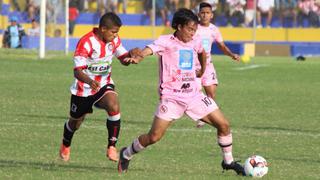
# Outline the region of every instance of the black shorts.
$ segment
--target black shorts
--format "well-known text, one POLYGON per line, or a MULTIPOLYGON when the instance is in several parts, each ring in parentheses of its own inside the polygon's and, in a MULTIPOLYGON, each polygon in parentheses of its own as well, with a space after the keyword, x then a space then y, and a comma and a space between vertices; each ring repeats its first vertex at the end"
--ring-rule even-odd
POLYGON ((108 84, 104 86, 95 94, 87 97, 82 97, 71 94, 70 109, 70 116, 73 118, 79 118, 84 115, 88 113, 92 113, 93 111, 92 107, 98 100, 104 96, 105 92, 110 91, 114 91, 114 85, 112 84, 108 84))

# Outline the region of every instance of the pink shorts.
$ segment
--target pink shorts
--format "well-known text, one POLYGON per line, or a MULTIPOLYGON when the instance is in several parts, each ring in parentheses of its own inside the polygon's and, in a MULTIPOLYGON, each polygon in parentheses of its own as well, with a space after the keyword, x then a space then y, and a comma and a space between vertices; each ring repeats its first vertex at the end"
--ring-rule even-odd
POLYGON ((213 100, 209 97, 205 96, 202 92, 198 93, 195 97, 179 100, 172 98, 163 98, 161 99, 157 108, 155 114, 157 117, 165 120, 170 121, 181 118, 184 114, 184 113, 194 120, 198 120, 206 116, 210 113, 218 109, 218 107, 214 100, 213 100))
MULTIPOLYGON (((197 78, 198 84, 199 84, 199 88, 202 89, 202 86, 204 86, 217 85, 218 83, 218 81, 215 69, 212 63, 208 63, 210 64, 207 64, 205 72, 201 78, 197 78)), ((200 69, 200 68, 201 67, 197 68, 200 69)))
POLYGON ((201 80, 201 84, 204 86, 217 85, 218 83, 217 75, 214 67, 212 63, 208 63, 205 72, 202 77, 201 80))

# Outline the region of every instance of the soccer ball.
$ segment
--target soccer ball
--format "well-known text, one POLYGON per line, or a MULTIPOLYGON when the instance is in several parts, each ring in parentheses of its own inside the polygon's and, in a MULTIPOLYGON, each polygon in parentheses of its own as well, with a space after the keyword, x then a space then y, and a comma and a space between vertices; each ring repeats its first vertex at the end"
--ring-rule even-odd
POLYGON ((268 165, 266 160, 261 156, 257 155, 254 155, 250 157, 245 161, 244 168, 245 172, 247 176, 257 177, 261 177, 267 174, 268 172, 268 165))
POLYGON ((244 56, 241 56, 241 62, 245 63, 249 63, 250 61, 250 56, 246 55, 242 55, 244 56))

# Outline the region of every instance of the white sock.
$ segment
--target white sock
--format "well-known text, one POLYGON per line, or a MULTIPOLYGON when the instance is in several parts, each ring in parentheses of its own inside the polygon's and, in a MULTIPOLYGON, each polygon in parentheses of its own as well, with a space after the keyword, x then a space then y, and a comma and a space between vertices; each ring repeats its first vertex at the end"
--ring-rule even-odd
POLYGON ((125 151, 123 153, 124 157, 129 160, 132 159, 133 155, 143 150, 144 149, 146 148, 142 146, 139 141, 138 139, 139 138, 135 139, 131 145, 127 147, 125 151))

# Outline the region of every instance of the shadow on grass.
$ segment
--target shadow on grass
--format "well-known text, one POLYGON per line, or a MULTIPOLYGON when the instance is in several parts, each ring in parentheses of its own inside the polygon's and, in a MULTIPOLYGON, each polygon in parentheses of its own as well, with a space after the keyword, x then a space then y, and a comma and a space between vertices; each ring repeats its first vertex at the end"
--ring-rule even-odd
POLYGON ((69 117, 67 116, 52 115, 48 115, 32 114, 14 114, 15 116, 26 117, 33 118, 42 119, 46 118, 47 119, 66 119, 69 117))
POLYGON ((100 171, 102 172, 107 170, 105 169, 112 171, 117 171, 115 166, 115 168, 114 168, 98 166, 84 165, 80 165, 69 163, 68 164, 60 161, 61 162, 46 162, 32 161, 12 160, 2 160, 4 159, 0 160, 0 167, 10 167, 14 168, 25 167, 37 169, 53 171, 62 170, 70 170, 89 171, 93 171, 95 172, 100 171))
POLYGON ((250 126, 241 126, 241 128, 246 128, 258 130, 266 130, 281 131, 291 132, 295 133, 293 132, 308 133, 314 133, 318 134, 320 132, 316 130, 312 130, 296 129, 292 128, 278 127, 266 127, 250 126))

